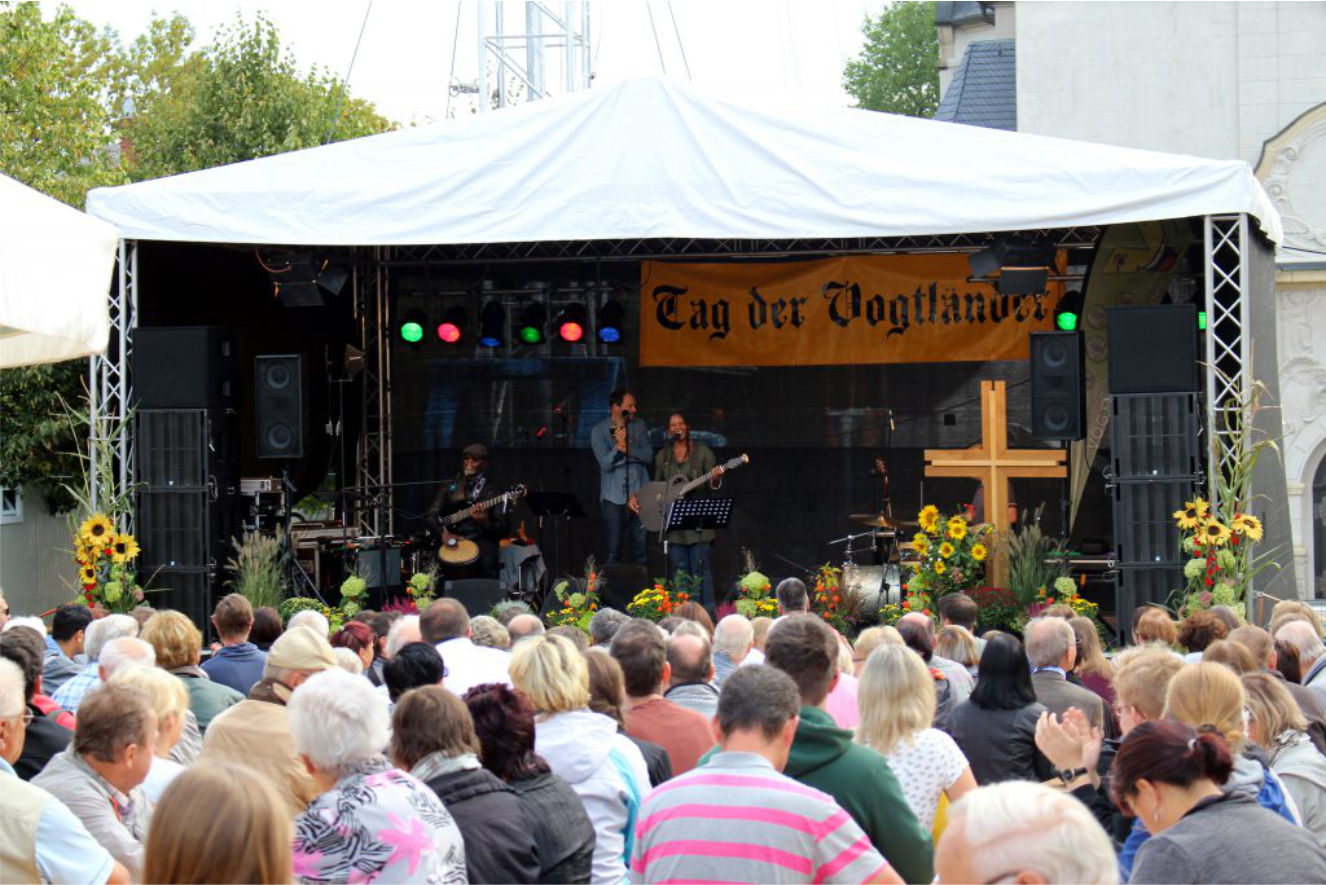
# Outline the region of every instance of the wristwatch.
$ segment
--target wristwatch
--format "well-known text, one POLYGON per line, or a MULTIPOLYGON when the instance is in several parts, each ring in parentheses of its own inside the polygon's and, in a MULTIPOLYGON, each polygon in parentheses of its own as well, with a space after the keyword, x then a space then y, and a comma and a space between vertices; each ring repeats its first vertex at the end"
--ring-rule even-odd
POLYGON ((1085 767, 1078 767, 1080 768, 1060 770, 1056 772, 1056 776, 1066 788, 1072 782, 1080 777, 1087 775, 1090 771, 1085 767))

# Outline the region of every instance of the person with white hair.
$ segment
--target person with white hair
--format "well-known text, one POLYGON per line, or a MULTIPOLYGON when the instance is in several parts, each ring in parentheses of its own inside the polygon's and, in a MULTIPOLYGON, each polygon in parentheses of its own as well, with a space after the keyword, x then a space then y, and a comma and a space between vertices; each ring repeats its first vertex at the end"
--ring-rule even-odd
POLYGON ((320 794, 295 821, 292 868, 297 879, 307 882, 343 881, 352 877, 378 881, 467 881, 464 842, 453 817, 433 792, 415 778, 391 766, 382 753, 390 737, 387 703, 367 680, 334 668, 311 676, 295 690, 287 709, 295 751, 316 785, 320 794))
MULTIPOLYGON (((263 678, 253 688, 246 699, 222 712, 212 721, 204 739, 200 763, 220 760, 244 764, 274 786, 292 818, 302 813, 318 792, 294 750, 286 706, 297 687, 314 674, 337 667, 335 655, 327 639, 308 627, 297 626, 282 633, 272 645, 264 665, 263 678)), ((371 691, 373 686, 363 679, 371 691)))
POLYGON ((1034 782, 1010 781, 977 788, 951 807, 947 824, 935 853, 937 879, 946 882, 1094 883, 1109 885, 1119 882, 1119 870, 1110 838, 1084 805, 1072 796, 1034 782))
POLYGON ((1301 684, 1307 686, 1326 699, 1326 671, 1326 648, 1320 636, 1309 622, 1301 620, 1294 620, 1286 623, 1275 633, 1275 640, 1289 645, 1298 650, 1301 676, 1300 680, 1301 684))
POLYGON ((22 753, 29 714, 24 703, 25 677, 19 667, 11 660, 0 660, 0 793, 3 797, 3 825, 0 829, 0 881, 7 883, 73 882, 88 883, 126 883, 130 881, 128 870, 95 841, 81 821, 46 790, 19 779, 12 766, 22 753))
POLYGON ((1108 736, 1112 736, 1112 722, 1106 719, 1103 702, 1099 695, 1083 687, 1067 681, 1067 673, 1072 670, 1076 662, 1076 635, 1066 619, 1055 617, 1037 617, 1028 622, 1024 632, 1025 651, 1032 668, 1032 683, 1037 701, 1059 717, 1075 706, 1085 714, 1093 727, 1106 729, 1108 736))
POLYGON ((52 699, 66 710, 75 713, 83 697, 90 691, 100 686, 102 681, 99 671, 98 659, 107 642, 122 637, 136 637, 139 630, 138 623, 131 615, 113 614, 92 622, 85 630, 85 653, 88 661, 79 674, 71 678, 52 695, 52 699))
POLYGON ((148 643, 135 637, 126 637, 111 639, 103 648, 98 658, 98 673, 103 684, 123 670, 134 666, 153 667, 156 663, 155 649, 148 643))
POLYGON ((402 616, 392 624, 388 632, 383 656, 388 660, 393 659, 406 644, 423 641, 420 626, 420 616, 416 614, 402 616))
POLYGON ((730 673, 743 663, 754 647, 754 631, 749 619, 739 614, 730 614, 721 619, 715 627, 713 646, 714 685, 721 689, 722 684, 730 673))
POLYGON ((325 638, 330 636, 330 625, 326 617, 320 612, 310 609, 304 609, 290 616, 285 629, 289 630, 299 626, 307 626, 325 638))
POLYGON ((44 641, 47 635, 47 631, 44 623, 41 618, 33 616, 16 616, 8 619, 4 624, 3 628, 0 628, 0 632, 9 630, 13 628, 23 626, 31 628, 40 634, 44 641))

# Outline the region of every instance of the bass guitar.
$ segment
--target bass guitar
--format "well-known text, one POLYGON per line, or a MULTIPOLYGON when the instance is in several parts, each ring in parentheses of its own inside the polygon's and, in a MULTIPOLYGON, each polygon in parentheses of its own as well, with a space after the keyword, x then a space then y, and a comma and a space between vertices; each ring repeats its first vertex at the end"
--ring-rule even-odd
POLYGON ((663 531, 670 505, 694 489, 718 476, 721 472, 733 470, 750 462, 749 455, 743 454, 690 481, 679 475, 668 481, 655 481, 644 484, 637 493, 639 504, 639 517, 646 530, 653 532, 663 531))
POLYGON ((518 485, 500 495, 476 503, 440 518, 439 522, 442 529, 442 541, 438 551, 438 558, 442 563, 452 566, 462 566, 470 564, 477 560, 480 552, 477 543, 472 540, 458 536, 450 532, 448 528, 472 517, 475 510, 485 510, 517 500, 526 494, 526 486, 518 485))

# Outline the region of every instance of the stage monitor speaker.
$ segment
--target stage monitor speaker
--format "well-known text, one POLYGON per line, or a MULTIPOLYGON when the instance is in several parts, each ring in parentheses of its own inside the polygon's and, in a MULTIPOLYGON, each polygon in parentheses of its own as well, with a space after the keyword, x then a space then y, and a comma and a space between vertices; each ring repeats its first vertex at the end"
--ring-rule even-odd
POLYGON ((444 593, 446 597, 453 599, 462 604, 471 617, 488 613, 505 595, 500 581, 494 579, 472 578, 448 581, 444 582, 444 593))
POLYGON ((302 380, 302 358, 297 354, 261 355, 255 358, 255 411, 257 438, 257 456, 262 459, 298 459, 304 456, 305 419, 302 380))
POLYGON ((239 376, 237 349, 234 332, 216 327, 140 327, 133 333, 133 364, 134 398, 139 409, 195 409, 235 407, 239 376))
POLYGON ((1030 333, 1031 433, 1033 438, 1043 440, 1080 440, 1084 437, 1085 421, 1084 359, 1081 333, 1076 331, 1030 333))
POLYGON ((1191 303, 1176 305, 1114 307, 1108 310, 1109 392, 1115 394, 1194 392, 1200 390, 1197 307, 1191 303))
POLYGON ((624 612, 630 602, 639 591, 650 584, 647 567, 632 563, 606 563, 599 569, 597 591, 603 607, 611 607, 624 612))

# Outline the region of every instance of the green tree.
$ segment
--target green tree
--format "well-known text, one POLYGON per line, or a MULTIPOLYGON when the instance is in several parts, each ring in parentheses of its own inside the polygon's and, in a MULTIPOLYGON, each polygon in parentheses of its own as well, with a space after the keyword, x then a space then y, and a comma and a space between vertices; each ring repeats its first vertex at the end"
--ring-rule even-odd
POLYGON ((865 44, 859 57, 848 61, 844 69, 844 89, 854 97, 861 108, 918 117, 932 117, 939 104, 938 49, 934 3, 905 0, 890 5, 873 18, 867 14, 863 28, 865 44))
POLYGON ((135 110, 123 123, 129 154, 129 175, 139 180, 246 160, 384 131, 391 125, 369 103, 350 97, 342 83, 325 71, 315 69, 302 76, 291 52, 282 46, 276 26, 260 15, 251 25, 240 20, 218 32, 213 44, 194 57, 179 59, 170 76, 143 79, 144 61, 162 57, 162 47, 175 45, 164 28, 142 48, 143 59, 135 63, 126 93, 135 110))
MULTIPOLYGON (((191 51, 195 31, 185 17, 154 18, 147 31, 126 46, 113 30, 99 30, 63 5, 45 22, 39 3, 0 3, 0 171, 80 209, 90 188, 195 170, 386 130, 391 125, 366 102, 352 98, 335 78, 320 69, 302 75, 273 24, 260 17, 251 26, 240 20, 220 33, 211 46, 191 51)), ((63 403, 85 410, 87 362, 78 361, 0 371, 0 486, 16 487, 38 481, 53 511, 68 509, 75 502, 60 486, 80 474, 73 435, 63 403)))

